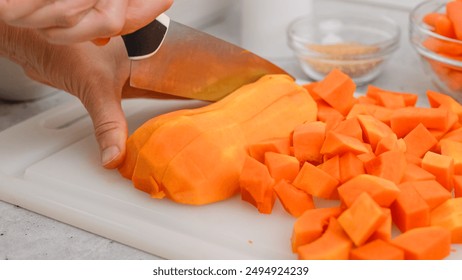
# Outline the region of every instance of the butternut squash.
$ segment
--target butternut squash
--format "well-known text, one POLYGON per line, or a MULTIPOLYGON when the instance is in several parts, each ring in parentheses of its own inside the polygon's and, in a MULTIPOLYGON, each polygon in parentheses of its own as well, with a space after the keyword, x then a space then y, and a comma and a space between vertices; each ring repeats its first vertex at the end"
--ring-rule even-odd
POLYGON ((399 235, 390 242, 393 245, 403 250, 405 259, 408 260, 435 260, 442 259, 448 256, 451 251, 451 234, 449 230, 445 228, 437 226, 429 226, 427 227, 421 227, 410 230, 399 235))
POLYGON ((447 200, 436 208, 432 210, 431 215, 431 226, 438 226, 443 227, 451 231, 451 242, 454 243, 462 244, 462 198, 453 198, 447 200))
POLYGON ((430 226, 430 207, 426 202, 419 194, 416 189, 411 186, 407 184, 400 184, 400 191, 396 199, 390 207, 393 221, 394 223, 401 232, 405 232, 414 228, 430 226))
POLYGON ((356 89, 356 85, 352 79, 348 76, 337 69, 333 69, 323 80, 318 82, 312 89, 313 93, 320 97, 326 102, 333 108, 340 112, 342 115, 346 115, 355 102, 354 93, 356 89))
POLYGON ((242 200, 254 206, 261 213, 270 215, 277 200, 294 221, 291 242, 292 251, 301 259, 437 259, 446 257, 450 251, 450 243, 462 243, 462 106, 444 95, 429 91, 427 95, 431 108, 416 107, 417 95, 388 91, 370 85, 365 97, 352 97, 352 80, 335 70, 329 79, 304 86, 297 85, 290 77, 282 75, 269 75, 252 84, 248 84, 219 101, 200 108, 175 111, 151 119, 138 129, 127 141, 127 159, 119 171, 123 176, 132 180, 135 187, 157 198, 167 197, 176 202, 198 205, 220 201, 240 192, 242 200), (324 208, 316 204, 323 200, 338 203, 338 207, 324 208), (392 237, 392 225, 402 232, 392 237))
POLYGON ((248 147, 248 151, 249 155, 261 162, 265 162, 265 153, 269 152, 273 152, 281 154, 290 155, 290 144, 291 140, 289 136, 286 137, 270 139, 250 145, 248 147))
POLYGON ((275 181, 271 176, 267 167, 262 163, 250 156, 246 156, 246 160, 245 160, 242 173, 240 175, 239 182, 241 193, 241 199, 251 204, 257 208, 260 213, 267 214, 271 214, 276 197, 273 187, 275 181))
POLYGON ((414 155, 418 157, 421 157, 439 142, 432 133, 430 133, 426 127, 420 123, 403 138, 406 145, 406 153, 414 155))
POLYGON ((454 160, 451 156, 443 155, 429 151, 424 156, 421 164, 422 168, 436 176, 436 180, 442 185, 449 191, 452 191, 453 187, 454 165, 454 160))
POLYGON ((407 106, 413 107, 416 105, 418 98, 418 94, 407 92, 396 92, 380 88, 376 86, 369 84, 367 88, 366 96, 373 99, 374 100, 376 100, 377 104, 385 107, 384 101, 385 97, 392 97, 393 99, 398 97, 403 99, 406 107, 407 106))
POLYGON ((390 208, 386 208, 382 207, 382 212, 384 213, 386 217, 385 219, 377 229, 371 236, 368 240, 367 242, 370 242, 378 239, 386 241, 390 241, 392 238, 392 232, 393 222, 390 208))
POLYGON ((448 17, 453 26, 454 30, 455 36, 458 40, 462 40, 462 2, 458 1, 454 1, 453 3, 449 2, 446 4, 447 14, 448 17))
POLYGON ((359 247, 353 248, 350 252, 350 259, 355 260, 404 260, 404 251, 394 246, 387 242, 380 239, 376 239, 359 247))
POLYGON ((349 257, 349 253, 354 244, 349 238, 340 224, 334 217, 330 217, 326 231, 319 238, 307 244, 302 245, 297 248, 298 259, 303 260, 347 260, 349 257))
POLYGON ((341 183, 344 183, 352 178, 365 173, 364 164, 357 156, 350 152, 348 152, 339 157, 339 176, 341 183))
POLYGON ((339 207, 330 207, 326 208, 319 208, 309 209, 304 212, 294 223, 292 232, 291 241, 292 250, 294 253, 297 252, 298 247, 312 242, 319 238, 325 231, 328 225, 331 218, 335 218, 339 216, 343 210, 339 207))
POLYGON ((305 212, 310 209, 314 209, 315 207, 313 197, 305 192, 295 187, 290 183, 284 180, 279 180, 273 187, 274 191, 279 199, 284 209, 291 215, 295 217, 299 217, 305 212))
POLYGON ((329 199, 335 192, 340 181, 320 168, 308 162, 305 162, 293 182, 293 185, 298 188, 313 196, 329 199))
POLYGON ((339 180, 341 179, 340 160, 340 155, 339 157, 338 155, 325 160, 320 164, 316 166, 328 174, 329 174, 336 179, 339 180))
POLYGON ((209 105, 196 109, 182 110, 158 116, 142 125, 127 141, 127 159, 119 170, 123 176, 131 179, 135 187, 157 198, 167 197, 179 203, 198 205, 211 203, 226 199, 237 193, 239 189, 239 177, 247 155, 248 146, 265 140, 281 137, 287 137, 297 125, 316 120, 317 114, 316 104, 305 88, 297 84, 288 75, 267 75, 255 82, 241 87, 223 99, 209 105))
POLYGON ((405 155, 402 151, 387 151, 374 158, 364 163, 364 166, 367 173, 373 175, 390 180, 397 184, 400 183, 404 175, 407 163, 405 155))
POLYGON ((322 156, 320 152, 321 147, 324 141, 326 132, 326 123, 319 121, 315 121, 317 122, 312 122, 303 124, 296 127, 295 128, 292 135, 292 139, 295 157, 301 162, 307 161, 314 164, 319 164, 322 160, 322 156))
POLYGON ((338 217, 338 221, 347 234, 356 246, 362 246, 382 224, 386 220, 387 216, 382 209, 368 193, 361 193, 355 200, 351 206, 347 209, 338 217))
POLYGON ((400 190, 395 183, 387 179, 372 175, 368 174, 361 174, 349 180, 338 187, 339 196, 342 202, 349 208, 354 202, 361 194, 366 193, 376 202, 383 207, 389 207, 394 201, 398 196, 400 190))

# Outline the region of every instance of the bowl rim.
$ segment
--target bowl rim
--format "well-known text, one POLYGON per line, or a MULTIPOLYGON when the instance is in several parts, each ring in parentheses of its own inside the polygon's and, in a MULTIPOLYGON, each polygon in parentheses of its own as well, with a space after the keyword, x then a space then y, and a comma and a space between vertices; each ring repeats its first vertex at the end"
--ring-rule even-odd
POLYGON ((446 4, 448 1, 442 2, 444 1, 438 0, 425 0, 417 5, 411 10, 409 15, 412 26, 414 26, 418 28, 421 32, 427 35, 450 42, 456 43, 462 45, 462 40, 455 39, 443 36, 429 29, 424 27, 426 25, 417 19, 416 13, 424 6, 425 6, 430 3, 441 3, 442 6, 446 4))
POLYGON ((428 26, 419 19, 416 14, 425 6, 431 3, 433 4, 440 3, 442 8, 449 1, 433 0, 425 0, 414 7, 409 13, 410 29, 411 34, 410 38, 411 44, 416 50, 419 54, 426 57, 434 60, 440 62, 453 66, 458 67, 462 67, 462 62, 439 54, 420 45, 422 44, 413 41, 412 33, 414 28, 419 32, 430 37, 438 39, 445 42, 458 44, 462 47, 462 40, 455 39, 443 36, 425 27, 428 26))
POLYGON ((287 28, 287 34, 289 46, 295 51, 303 51, 306 55, 323 57, 325 54, 314 51, 307 50, 306 48, 299 48, 294 45, 294 42, 299 43, 308 43, 312 42, 294 34, 294 27, 304 20, 318 18, 326 18, 357 19, 362 19, 378 21, 387 24, 393 31, 390 37, 373 44, 367 45, 368 46, 375 46, 380 49, 376 52, 368 54, 355 55, 351 55, 350 58, 367 59, 380 57, 394 52, 399 47, 401 32, 401 28, 394 20, 387 16, 382 15, 372 16, 364 14, 345 14, 337 12, 328 12, 324 13, 309 13, 298 17, 291 21, 287 28))

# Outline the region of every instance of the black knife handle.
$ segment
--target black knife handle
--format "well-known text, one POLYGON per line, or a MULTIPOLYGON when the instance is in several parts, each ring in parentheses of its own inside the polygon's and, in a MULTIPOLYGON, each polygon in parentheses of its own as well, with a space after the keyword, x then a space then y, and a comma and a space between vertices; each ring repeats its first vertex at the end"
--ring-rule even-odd
POLYGON ((136 31, 130 34, 122 35, 123 40, 128 53, 129 58, 132 60, 137 60, 141 59, 146 58, 154 54, 160 47, 166 35, 168 28, 170 20, 168 16, 164 14, 162 14, 153 21, 147 25, 136 31))

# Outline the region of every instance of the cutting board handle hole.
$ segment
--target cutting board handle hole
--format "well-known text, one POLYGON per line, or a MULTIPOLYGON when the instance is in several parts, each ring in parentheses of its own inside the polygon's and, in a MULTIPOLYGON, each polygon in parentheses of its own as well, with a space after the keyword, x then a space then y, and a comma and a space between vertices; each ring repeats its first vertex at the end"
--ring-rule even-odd
POLYGON ((61 112, 57 112, 43 120, 41 125, 46 129, 55 130, 62 130, 70 128, 79 123, 85 120, 89 121, 89 117, 87 112, 79 106, 80 107, 68 108, 66 110, 61 112))

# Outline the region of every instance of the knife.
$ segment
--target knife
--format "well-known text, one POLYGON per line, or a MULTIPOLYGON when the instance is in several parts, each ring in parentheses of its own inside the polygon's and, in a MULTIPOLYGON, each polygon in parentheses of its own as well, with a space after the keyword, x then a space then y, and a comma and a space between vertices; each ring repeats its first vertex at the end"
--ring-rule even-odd
POLYGON ((165 14, 161 14, 154 21, 142 28, 132 33, 122 36, 131 63, 130 86, 137 88, 187 98, 214 101, 218 100, 245 84, 253 82, 266 74, 289 74, 281 68, 251 52, 225 41, 172 20, 165 14))

